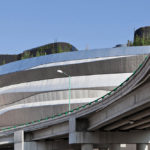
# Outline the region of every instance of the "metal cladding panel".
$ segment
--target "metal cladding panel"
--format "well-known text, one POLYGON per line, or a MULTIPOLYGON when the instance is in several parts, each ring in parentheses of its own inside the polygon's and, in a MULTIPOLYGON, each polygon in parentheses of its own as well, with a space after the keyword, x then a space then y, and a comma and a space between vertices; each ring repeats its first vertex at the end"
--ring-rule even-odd
POLYGON ((0 75, 26 70, 31 68, 37 66, 44 64, 59 62, 69 61, 73 60, 90 59, 92 58, 107 57, 126 56, 131 55, 150 54, 150 46, 138 46, 136 47, 124 47, 112 48, 98 49, 79 51, 72 52, 68 52, 53 54, 44 56, 36 57, 31 58, 18 61, 14 62, 4 65, 0 66, 0 75))

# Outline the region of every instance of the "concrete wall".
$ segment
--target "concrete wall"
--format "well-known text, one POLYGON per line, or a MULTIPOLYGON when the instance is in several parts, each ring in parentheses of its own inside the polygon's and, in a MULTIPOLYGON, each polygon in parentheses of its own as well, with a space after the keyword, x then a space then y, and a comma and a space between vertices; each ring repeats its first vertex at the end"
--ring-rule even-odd
POLYGON ((66 72, 71 76, 83 76, 87 75, 106 74, 125 73, 130 73, 134 71, 138 66, 141 62, 142 63, 145 57, 145 55, 138 55, 140 56, 136 56, 117 58, 113 59, 96 61, 84 63, 75 64, 65 65, 55 66, 51 67, 41 68, 23 71, 17 72, 12 73, 3 75, 0 76, 0 87, 8 86, 9 85, 27 82, 48 79, 61 78, 65 77, 64 75, 57 73, 57 70, 60 69, 64 70, 66 72))
MULTIPOLYGON (((27 108, 14 110, 7 112, 4 114, 0 115, 0 127, 12 126, 17 124, 21 124, 34 121, 51 116, 55 114, 56 114, 68 111, 68 105, 53 105, 55 106, 51 105, 53 106, 46 106, 31 108, 27 108)), ((72 108, 75 108, 79 106, 83 105, 83 103, 79 104, 74 104, 73 103, 72 108)))
MULTIPOLYGON (((40 93, 12 93, 4 95, 0 95, 0 99, 1 99, 0 103, 0 107, 1 109, 7 107, 12 105, 21 104, 37 102, 55 101, 64 100, 68 100, 68 90, 64 90, 66 91, 56 91, 40 93)), ((107 93, 109 91, 101 90, 83 89, 77 90, 71 90, 71 99, 81 99, 90 98, 94 100, 95 99, 98 97, 100 97, 107 93)), ((0 111, 1 113, 1 110, 0 111)))

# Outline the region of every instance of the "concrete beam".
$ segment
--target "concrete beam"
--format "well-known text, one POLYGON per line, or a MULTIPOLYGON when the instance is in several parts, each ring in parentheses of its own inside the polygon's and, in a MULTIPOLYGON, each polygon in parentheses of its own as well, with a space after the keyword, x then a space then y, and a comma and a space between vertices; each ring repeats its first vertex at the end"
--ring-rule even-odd
POLYGON ((99 132, 99 144, 123 144, 121 143, 129 144, 144 143, 150 143, 150 131, 133 131, 131 132, 99 132))
POLYGON ((150 131, 141 131, 123 132, 100 132, 96 131, 98 132, 78 132, 70 133, 69 136, 69 144, 87 144, 89 143, 102 145, 115 144, 121 144, 123 143, 128 144, 145 143, 150 143, 150 131))
MULTIPOLYGON (((121 119, 124 117, 126 117, 138 112, 149 106, 150 106, 150 99, 149 101, 150 94, 149 90, 150 84, 150 82, 147 82, 143 85, 142 85, 134 91, 129 94, 125 96, 119 95, 117 95, 118 98, 121 97, 120 99, 113 104, 107 106, 107 104, 105 105, 108 107, 106 107, 102 110, 95 113, 89 117, 89 126, 88 130, 94 130, 99 128, 104 127, 111 124, 112 123, 121 119)), ((112 103, 113 103, 113 99, 106 103, 112 103)), ((128 90, 124 88, 125 92, 126 91, 128 90)), ((127 86, 126 88, 128 88, 127 86)), ((114 100, 115 102, 115 99, 114 100)))
POLYGON ((64 122, 64 123, 53 125, 55 126, 51 126, 43 129, 38 130, 33 132, 32 136, 32 140, 34 141, 36 140, 40 140, 48 138, 53 138, 58 136, 62 136, 68 134, 69 132, 69 127, 68 122, 64 122))
POLYGON ((94 144, 99 143, 99 134, 98 134, 95 132, 73 132, 75 133, 70 133, 69 136, 69 144, 87 144, 91 143, 94 144))
POLYGON ((148 123, 137 127, 136 129, 141 129, 150 128, 150 123, 148 123))
POLYGON ((141 125, 148 123, 150 123, 150 117, 149 116, 147 117, 142 119, 134 122, 133 120, 133 124, 127 125, 120 128, 120 130, 127 130, 141 125))
POLYGON ((14 142, 14 136, 13 135, 9 135, 9 136, 0 137, 0 147, 2 145, 13 144, 14 142))
POLYGON ((107 131, 115 129, 124 125, 128 124, 130 120, 135 121, 140 119, 144 117, 146 117, 150 115, 150 109, 146 109, 146 110, 140 112, 135 114, 135 115, 128 117, 124 119, 111 124, 111 125, 108 126, 103 129, 105 130, 109 130, 107 131))

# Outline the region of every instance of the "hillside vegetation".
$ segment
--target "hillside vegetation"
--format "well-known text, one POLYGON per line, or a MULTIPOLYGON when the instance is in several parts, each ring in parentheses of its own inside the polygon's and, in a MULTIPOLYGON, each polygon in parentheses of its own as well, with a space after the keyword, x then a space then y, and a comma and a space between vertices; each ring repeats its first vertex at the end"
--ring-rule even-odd
POLYGON ((35 57, 46 55, 65 52, 77 51, 77 49, 72 45, 68 43, 62 42, 58 42, 54 43, 48 44, 34 48, 27 50, 24 51, 24 52, 17 55, 0 55, 0 65, 1 65, 11 62, 24 59, 35 57))
POLYGON ((128 41, 127 45, 130 46, 143 46, 150 45, 150 26, 146 26, 148 27, 142 27, 138 29, 134 32, 134 41, 133 42, 128 40, 128 41))

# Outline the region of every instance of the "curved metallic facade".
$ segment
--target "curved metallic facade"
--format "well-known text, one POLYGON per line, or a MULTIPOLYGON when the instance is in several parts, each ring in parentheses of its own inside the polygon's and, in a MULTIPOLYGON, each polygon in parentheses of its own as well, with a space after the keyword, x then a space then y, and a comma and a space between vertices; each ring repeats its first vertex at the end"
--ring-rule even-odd
POLYGON ((31 68, 34 67, 45 64, 52 63, 68 61, 75 60, 89 59, 98 58, 112 57, 125 56, 131 56, 143 54, 149 54, 150 52, 150 46, 138 46, 136 47, 128 47, 110 48, 104 49, 88 50, 84 51, 68 52, 56 54, 49 55, 37 57, 32 58, 14 62, 4 65, 0 67, 0 75, 26 70, 31 68))
POLYGON ((71 107, 73 108, 96 99, 100 97, 117 86, 132 74, 132 73, 144 59, 146 55, 150 53, 150 46, 141 46, 139 47, 126 47, 106 49, 72 52, 57 54, 50 55, 27 59, 7 64, 0 67, 0 127, 4 127, 22 123, 40 119, 50 115, 60 113, 66 111, 68 108, 68 78, 61 74, 57 73, 57 69, 61 69, 66 72, 71 76, 71 107))

